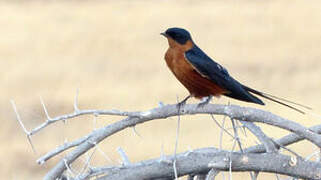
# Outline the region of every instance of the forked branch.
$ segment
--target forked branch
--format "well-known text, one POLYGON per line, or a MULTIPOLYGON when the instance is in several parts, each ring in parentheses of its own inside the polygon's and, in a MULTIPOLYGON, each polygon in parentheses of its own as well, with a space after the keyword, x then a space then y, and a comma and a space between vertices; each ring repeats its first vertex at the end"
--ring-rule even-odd
MULTIPOLYGON (((125 163, 121 166, 96 168, 92 168, 84 174, 78 175, 75 179, 85 179, 97 175, 103 175, 102 179, 115 179, 112 177, 117 177, 117 179, 136 179, 174 177, 174 172, 179 176, 191 174, 204 174, 204 178, 209 177, 211 172, 214 177, 220 171, 256 171, 271 172, 309 179, 320 179, 321 166, 320 162, 305 161, 297 157, 292 157, 280 154, 277 150, 279 146, 286 146, 304 139, 309 141, 321 148, 321 130, 321 125, 311 128, 307 128, 297 123, 258 109, 229 105, 208 104, 200 107, 196 104, 187 104, 179 108, 176 104, 163 106, 145 111, 130 112, 115 110, 80 110, 75 103, 75 111, 69 114, 50 118, 43 102, 43 105, 47 118, 44 123, 30 131, 25 130, 20 117, 17 113, 17 119, 29 137, 44 129, 51 124, 63 120, 73 118, 87 114, 91 114, 95 116, 102 115, 113 115, 124 116, 124 119, 95 130, 86 136, 72 142, 65 143, 37 160, 38 164, 43 164, 49 159, 66 150, 75 147, 72 151, 66 154, 46 175, 44 179, 49 180, 59 178, 69 167, 75 160, 105 139, 115 133, 129 127, 134 127, 139 124, 158 119, 164 119, 175 116, 199 114, 211 114, 227 116, 234 120, 238 120, 256 136, 262 144, 244 149, 242 147, 242 152, 235 152, 220 150, 213 148, 206 148, 173 155, 136 163, 125 163), (265 134, 254 122, 267 124, 293 132, 293 133, 278 140, 274 141, 265 134), (175 169, 173 169, 173 162, 175 162, 175 169)), ((236 126, 234 123, 233 127, 235 131, 236 126)))

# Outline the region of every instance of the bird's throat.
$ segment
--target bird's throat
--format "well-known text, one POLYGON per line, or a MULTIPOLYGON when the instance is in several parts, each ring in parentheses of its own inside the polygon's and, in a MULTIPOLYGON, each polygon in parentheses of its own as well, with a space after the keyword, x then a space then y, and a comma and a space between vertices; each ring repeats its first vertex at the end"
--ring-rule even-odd
POLYGON ((168 41, 169 47, 175 49, 179 50, 184 52, 190 50, 192 47, 193 49, 194 44, 193 41, 189 40, 185 42, 187 43, 183 44, 181 44, 177 42, 171 38, 170 37, 166 39, 168 39, 168 41))

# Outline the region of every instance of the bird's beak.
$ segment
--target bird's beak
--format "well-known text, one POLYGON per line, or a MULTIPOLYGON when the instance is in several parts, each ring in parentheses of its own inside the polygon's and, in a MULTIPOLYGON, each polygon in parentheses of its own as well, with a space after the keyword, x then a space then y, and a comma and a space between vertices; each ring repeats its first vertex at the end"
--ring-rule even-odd
POLYGON ((166 37, 167 37, 167 34, 164 32, 159 34, 162 35, 166 37))

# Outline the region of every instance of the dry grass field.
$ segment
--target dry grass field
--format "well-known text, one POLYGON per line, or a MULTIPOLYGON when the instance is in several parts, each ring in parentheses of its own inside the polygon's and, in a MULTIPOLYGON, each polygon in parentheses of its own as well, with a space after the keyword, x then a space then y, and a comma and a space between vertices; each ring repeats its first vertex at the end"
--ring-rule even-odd
MULTIPOLYGON (((59 160, 60 156, 39 167, 35 161, 41 155, 67 140, 73 140, 92 131, 93 127, 93 116, 87 116, 70 120, 66 124, 58 123, 32 137, 37 153, 33 153, 29 144, 15 117, 10 100, 15 100, 20 114, 28 130, 44 121, 45 116, 38 97, 43 97, 51 116, 72 112, 73 99, 78 87, 80 108, 135 110, 143 110, 156 107, 160 101, 164 103, 176 103, 176 96, 182 98, 188 94, 167 68, 163 58, 168 45, 165 39, 158 34, 172 26, 184 27, 190 30, 195 42, 212 57, 229 70, 230 74, 248 85, 263 91, 312 106, 315 112, 321 114, 321 2, 316 0, 270 1, 247 0, 241 1, 161 1, 104 1, 30 1, 0 1, 0 81, 2 85, 0 100, 1 139, 0 168, 1 179, 40 179, 59 160)), ((120 158, 116 151, 117 147, 122 147, 133 161, 137 161, 160 156, 162 146, 166 155, 174 152, 177 120, 172 118, 167 120, 159 120, 140 125, 136 128, 141 137, 134 134, 132 129, 128 129, 104 141, 100 147, 112 159, 112 163, 118 163, 120 158)), ((219 130, 209 117, 204 116, 186 116, 182 118, 178 148, 179 152, 202 147, 219 146, 219 130)), ((214 99, 213 103, 229 103, 254 107, 263 109, 308 126, 321 123, 321 119, 310 115, 304 116, 268 101, 266 106, 258 106, 239 102, 223 97, 219 99, 214 99)), ((309 143, 301 143, 290 147, 305 155, 311 153, 316 148, 309 143)), ((119 120, 119 117, 98 117, 97 127, 119 120)), ((92 163, 97 166, 110 163, 99 153, 95 153, 92 163)), ((268 134, 276 138, 287 133, 274 128, 263 127, 268 134)), ((235 173, 232 179, 250 179, 249 175, 245 173, 235 173)), ((232 144, 231 139, 224 137, 224 146, 229 148, 232 144)), ((274 175, 262 174, 259 179, 270 179, 274 175)), ((254 144, 254 138, 248 137, 244 144, 254 144)), ((193 99, 190 103, 198 102, 193 99)))

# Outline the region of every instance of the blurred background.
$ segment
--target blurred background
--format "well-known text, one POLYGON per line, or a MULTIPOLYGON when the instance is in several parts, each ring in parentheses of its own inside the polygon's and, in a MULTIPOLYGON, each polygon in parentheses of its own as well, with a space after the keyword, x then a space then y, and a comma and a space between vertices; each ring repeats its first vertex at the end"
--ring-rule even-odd
MULTIPOLYGON (((89 133, 95 128, 101 127, 122 119, 119 117, 99 116, 95 125, 92 116, 85 116, 54 124, 32 137, 37 153, 33 153, 32 149, 16 119, 10 100, 14 100, 25 126, 30 130, 46 120, 40 101, 41 95, 52 117, 73 111, 73 99, 79 87, 79 106, 83 109, 115 109, 132 111, 145 110, 156 107, 160 101, 166 104, 176 103, 176 97, 184 98, 188 93, 167 68, 164 59, 164 54, 168 46, 166 39, 158 34, 170 27, 184 27, 190 31, 195 42, 210 56, 227 68, 232 76, 251 87, 313 107, 315 113, 321 114, 321 2, 316 0, 270 1, 249 0, 237 1, 230 0, 224 1, 146 1, 63 1, 0 1, 0 70, 1 93, 0 100, 1 136, 1 176, 11 179, 41 179, 47 171, 55 165, 62 156, 58 156, 41 166, 36 163, 37 158, 66 141, 72 141, 89 133)), ((98 152, 94 153, 91 165, 98 166, 119 163, 121 158, 117 152, 117 147, 122 147, 133 162, 145 159, 159 157, 161 153, 173 154, 176 136, 177 117, 145 123, 135 127, 140 136, 136 135, 132 129, 127 129, 105 140, 99 147, 111 160, 98 152)), ((197 148, 219 146, 219 130, 209 115, 182 116, 178 147, 179 152, 197 148)), ((321 118, 309 115, 305 116, 266 100, 267 106, 259 106, 248 104, 222 97, 213 99, 212 103, 233 104, 254 107, 269 111, 307 126, 320 124, 321 118)), ((311 143, 304 142, 289 147, 305 156, 317 150, 311 143)), ((268 135, 277 138, 288 133, 281 130, 265 126, 261 126, 268 135)), ((223 139, 223 147, 227 149, 233 145, 231 138, 225 135, 223 139)), ((250 179, 249 173, 234 173, 233 179, 250 179)), ((245 145, 255 145, 255 139, 249 135, 242 139, 245 145)), ((258 179, 269 179, 276 176, 269 174, 260 174, 258 179)), ((76 169, 84 165, 81 161, 72 166, 76 169)), ((231 127, 230 122, 226 120, 226 126, 231 127)), ((217 116, 217 120, 221 121, 222 117, 217 116)), ((197 103, 195 99, 188 103, 197 103)))

